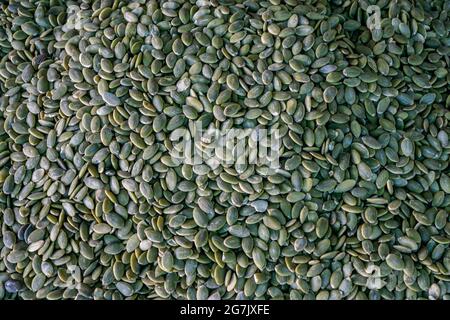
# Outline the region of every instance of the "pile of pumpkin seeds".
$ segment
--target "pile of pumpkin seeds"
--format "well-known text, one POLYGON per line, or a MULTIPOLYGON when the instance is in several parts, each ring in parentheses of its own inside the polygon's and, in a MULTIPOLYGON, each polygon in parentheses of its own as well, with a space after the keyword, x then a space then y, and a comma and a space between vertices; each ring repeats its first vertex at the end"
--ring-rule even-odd
POLYGON ((0 299, 450 299, 450 88, 450 0, 77 0, 8 0, 0 4, 0 299), (235 166, 223 164, 214 169, 204 164, 176 163, 170 156, 176 129, 188 127, 188 121, 201 121, 205 128, 277 128, 281 137, 279 169, 251 164, 237 170, 235 166))

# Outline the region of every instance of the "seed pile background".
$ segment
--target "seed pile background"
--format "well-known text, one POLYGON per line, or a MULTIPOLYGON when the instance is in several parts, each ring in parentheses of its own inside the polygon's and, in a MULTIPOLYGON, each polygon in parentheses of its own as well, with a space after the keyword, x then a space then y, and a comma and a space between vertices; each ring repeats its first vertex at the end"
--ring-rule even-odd
POLYGON ((450 295, 450 225, 449 108, 450 1, 289 0, 255 1, 210 0, 116 1, 9 0, 0 5, 0 298, 38 299, 449 299, 450 295), (169 154, 181 128, 188 128, 188 120, 201 120, 205 128, 278 128, 282 141, 279 151, 281 167, 276 170, 254 164, 241 167, 222 165, 213 170, 206 165, 176 164, 169 154), (381 29, 369 30, 365 21, 376 13, 368 5, 380 7, 381 29))

